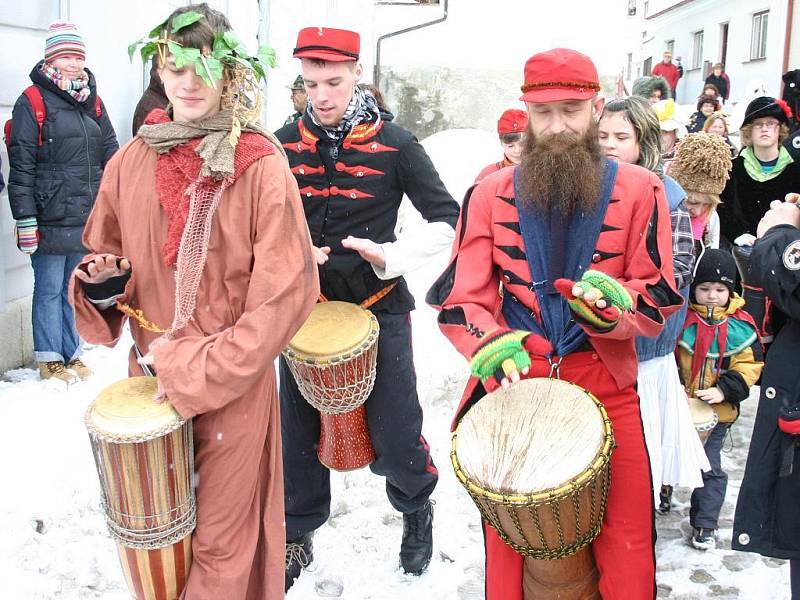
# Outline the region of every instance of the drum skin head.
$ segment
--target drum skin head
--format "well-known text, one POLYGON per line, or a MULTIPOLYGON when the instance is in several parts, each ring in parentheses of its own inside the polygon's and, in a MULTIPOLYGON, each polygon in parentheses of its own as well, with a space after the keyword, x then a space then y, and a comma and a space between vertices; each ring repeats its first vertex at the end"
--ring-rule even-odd
POLYGON ((317 304, 304 324, 292 339, 289 346, 295 354, 319 359, 338 356, 358 348, 369 336, 372 330, 370 311, 348 302, 330 301, 317 304))
POLYGON ((596 460, 604 445, 606 429, 603 415, 588 392, 577 386, 557 379, 533 378, 514 383, 507 389, 500 388, 480 400, 464 417, 457 428, 459 461, 465 474, 480 487, 505 494, 528 495, 555 488, 580 475, 596 460))
POLYGON ((95 431, 102 437, 110 440, 116 437, 125 438, 132 436, 146 437, 149 432, 162 432, 174 424, 173 430, 184 422, 169 402, 157 404, 153 400, 157 390, 157 381, 155 377, 132 377, 115 383, 102 390, 88 411, 87 420, 95 431))
POLYGON ((710 404, 694 396, 689 396, 689 410, 696 429, 700 431, 704 431, 712 429, 717 424, 718 418, 716 413, 710 404))

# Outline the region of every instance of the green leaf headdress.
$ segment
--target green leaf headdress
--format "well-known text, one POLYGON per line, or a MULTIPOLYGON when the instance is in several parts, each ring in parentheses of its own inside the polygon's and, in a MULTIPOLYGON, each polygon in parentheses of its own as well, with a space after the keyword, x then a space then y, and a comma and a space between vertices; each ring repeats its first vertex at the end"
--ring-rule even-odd
POLYGON ((232 108, 234 116, 230 142, 235 146, 242 128, 246 123, 258 120, 262 100, 258 82, 266 79, 267 69, 276 67, 276 55, 273 48, 260 46, 255 56, 251 55, 242 41, 233 31, 215 32, 213 44, 210 51, 205 53, 196 48, 184 46, 170 37, 206 17, 197 11, 187 11, 157 25, 144 37, 129 45, 128 51, 131 61, 138 47, 142 61, 146 63, 151 57, 158 53, 161 64, 165 63, 168 54, 172 54, 176 67, 181 68, 190 65, 208 86, 212 87, 224 77, 226 66, 228 70, 228 78, 223 96, 223 108, 232 108))

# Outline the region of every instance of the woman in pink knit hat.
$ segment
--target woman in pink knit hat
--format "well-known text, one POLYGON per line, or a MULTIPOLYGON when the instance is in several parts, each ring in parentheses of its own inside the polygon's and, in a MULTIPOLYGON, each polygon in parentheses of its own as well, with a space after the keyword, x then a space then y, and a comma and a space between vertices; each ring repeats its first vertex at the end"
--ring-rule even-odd
POLYGON ((105 165, 118 148, 116 136, 107 112, 97 94, 94 76, 85 66, 85 44, 74 24, 56 23, 50 26, 45 42, 44 59, 37 63, 30 74, 32 84, 20 95, 13 108, 10 133, 8 137, 10 170, 8 192, 12 213, 16 221, 17 243, 20 250, 30 256, 34 274, 32 318, 35 357, 43 380, 51 378, 69 383, 89 376, 91 372, 81 360, 81 342, 76 330, 72 308, 67 301, 67 285, 72 271, 86 252, 81 241, 83 229, 94 202, 105 165))

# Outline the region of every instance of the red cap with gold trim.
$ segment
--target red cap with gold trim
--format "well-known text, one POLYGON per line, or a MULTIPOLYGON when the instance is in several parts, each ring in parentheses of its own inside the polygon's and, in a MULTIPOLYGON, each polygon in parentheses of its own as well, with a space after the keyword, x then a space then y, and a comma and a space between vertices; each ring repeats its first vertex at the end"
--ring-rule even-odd
POLYGON ((544 103, 568 100, 587 100, 592 98, 601 88, 596 67, 586 55, 570 49, 558 48, 533 55, 526 63, 524 73, 524 84, 521 88, 523 95, 520 99, 525 102, 544 103))
POLYGON ((360 53, 360 35, 354 31, 322 27, 309 27, 301 30, 298 34, 297 43, 293 53, 294 58, 308 58, 334 62, 357 61, 360 53))

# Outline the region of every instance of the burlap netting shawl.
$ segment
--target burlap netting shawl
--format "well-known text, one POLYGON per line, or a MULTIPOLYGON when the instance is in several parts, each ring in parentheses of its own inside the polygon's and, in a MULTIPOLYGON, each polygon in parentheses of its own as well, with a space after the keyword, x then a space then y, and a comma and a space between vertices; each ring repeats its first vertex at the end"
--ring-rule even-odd
POLYGON ((149 114, 143 126, 138 130, 138 136, 161 156, 167 154, 175 148, 201 138, 194 151, 202 161, 196 180, 189 182, 182 195, 184 203, 188 204, 188 212, 180 237, 180 241, 175 262, 175 306, 173 322, 160 339, 165 341, 171 338, 187 324, 196 307, 196 298, 206 261, 214 214, 226 189, 232 185, 241 172, 261 156, 271 154, 274 147, 286 160, 286 155, 281 144, 274 135, 257 122, 246 122, 242 127, 242 134, 238 141, 247 140, 246 132, 265 137, 271 144, 258 143, 262 149, 260 153, 248 152, 249 160, 244 163, 237 159, 236 147, 231 142, 233 116, 230 109, 220 111, 207 119, 197 122, 173 122, 163 110, 157 109, 149 114))

